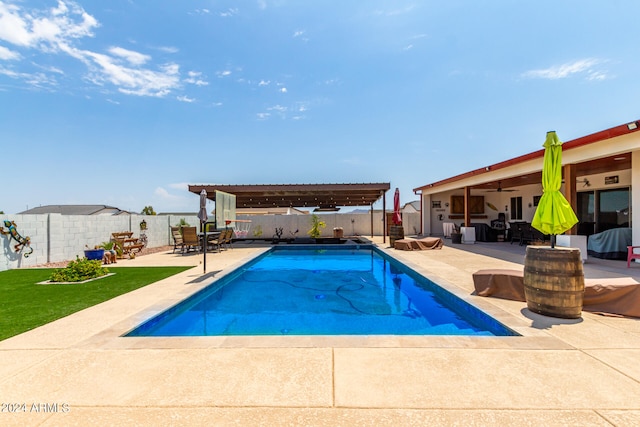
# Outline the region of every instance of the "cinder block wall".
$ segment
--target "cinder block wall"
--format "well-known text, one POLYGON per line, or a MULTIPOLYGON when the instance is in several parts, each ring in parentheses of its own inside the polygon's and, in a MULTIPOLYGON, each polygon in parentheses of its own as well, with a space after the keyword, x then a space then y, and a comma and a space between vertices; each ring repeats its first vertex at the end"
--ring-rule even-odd
MULTIPOLYGON (((78 215, 44 214, 46 215, 0 215, 0 226, 4 226, 3 220, 15 221, 19 235, 30 237, 33 253, 25 257, 28 247, 17 253, 14 250, 15 241, 7 236, 0 236, 0 271, 49 263, 71 260, 83 256, 86 248, 92 248, 110 240, 111 232, 132 231, 135 238, 140 235, 140 222, 146 221, 147 225, 146 233, 149 248, 173 245, 169 226, 178 226, 183 218, 189 225, 199 227, 200 222, 196 215, 187 216, 103 215, 88 216, 78 215)), ((311 215, 266 215, 264 216, 238 216, 238 219, 251 219, 248 237, 251 238, 258 227, 262 229, 262 238, 271 238, 280 226, 283 230, 282 237, 308 237, 307 233, 311 227, 311 215)), ((327 225, 322 231, 322 237, 332 237, 334 227, 342 227, 345 236, 354 235, 371 236, 371 214, 330 213, 318 215, 327 225)), ((403 214, 403 224, 406 235, 418 234, 413 230, 419 230, 419 213, 403 214)), ((373 235, 378 236, 382 235, 383 227, 382 214, 376 211, 373 216, 373 235)))

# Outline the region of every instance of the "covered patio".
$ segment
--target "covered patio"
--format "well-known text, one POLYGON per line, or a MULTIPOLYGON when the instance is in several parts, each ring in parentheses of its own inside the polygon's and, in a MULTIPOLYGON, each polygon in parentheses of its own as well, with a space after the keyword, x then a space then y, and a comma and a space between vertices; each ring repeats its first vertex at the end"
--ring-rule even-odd
MULTIPOLYGON (((390 183, 352 183, 348 184, 263 184, 251 185, 207 184, 189 185, 189 191, 197 195, 204 189, 207 193, 207 198, 215 202, 216 191, 222 191, 236 196, 236 208, 246 208, 263 209, 267 207, 286 207, 311 209, 315 212, 336 212, 342 207, 348 207, 369 206, 371 217, 371 233, 373 237, 373 204, 382 198, 382 206, 386 206, 386 193, 390 188, 390 183)), ((384 221, 384 234, 386 237, 386 217, 382 217, 384 221)))
MULTIPOLYGON (((586 236, 616 227, 631 227, 640 220, 640 168, 635 166, 640 165, 640 122, 635 121, 572 140, 563 142, 563 193, 577 215, 580 222, 565 234, 586 236)), ((424 235, 443 235, 448 224, 468 226, 480 223, 490 227, 492 221, 504 216, 507 223, 511 221, 530 222, 537 207, 537 202, 542 194, 541 177, 544 149, 533 152, 415 188, 414 192, 420 195, 422 208, 422 230, 424 235)), ((633 245, 640 245, 640 230, 636 227, 633 231, 633 245)))

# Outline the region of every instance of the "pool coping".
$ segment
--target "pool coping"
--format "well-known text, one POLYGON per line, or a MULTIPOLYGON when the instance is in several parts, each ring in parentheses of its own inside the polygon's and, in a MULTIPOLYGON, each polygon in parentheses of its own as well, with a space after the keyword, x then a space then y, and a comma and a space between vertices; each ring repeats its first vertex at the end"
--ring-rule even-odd
MULTIPOLYGON (((410 261, 393 256, 393 252, 386 251, 374 244, 361 244, 361 246, 374 247, 385 255, 397 260, 420 275, 425 277, 463 301, 480 310, 521 336, 466 336, 444 335, 425 336, 409 335, 346 335, 242 336, 151 337, 123 336, 148 320, 232 273, 238 268, 270 251, 272 247, 262 248, 228 266, 212 281, 189 282, 190 286, 174 294, 170 297, 159 300, 145 309, 134 314, 79 343, 81 348, 126 349, 194 349, 217 348, 284 348, 288 347, 301 348, 333 347, 338 348, 450 348, 570 349, 574 348, 561 340, 548 334, 544 331, 533 328, 524 320, 509 313, 487 300, 474 298, 456 285, 410 261)), ((318 245, 297 245, 293 249, 318 248, 318 245)))

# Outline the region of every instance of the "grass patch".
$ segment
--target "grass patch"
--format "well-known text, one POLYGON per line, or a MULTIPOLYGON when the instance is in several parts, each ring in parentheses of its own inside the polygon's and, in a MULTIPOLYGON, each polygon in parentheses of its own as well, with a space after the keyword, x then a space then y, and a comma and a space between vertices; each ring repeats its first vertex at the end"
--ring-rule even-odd
POLYGON ((48 280, 55 269, 17 269, 0 272, 0 341, 16 335, 121 295, 184 271, 192 267, 115 267, 108 270, 117 274, 82 284, 60 284, 38 285, 36 283, 48 280))

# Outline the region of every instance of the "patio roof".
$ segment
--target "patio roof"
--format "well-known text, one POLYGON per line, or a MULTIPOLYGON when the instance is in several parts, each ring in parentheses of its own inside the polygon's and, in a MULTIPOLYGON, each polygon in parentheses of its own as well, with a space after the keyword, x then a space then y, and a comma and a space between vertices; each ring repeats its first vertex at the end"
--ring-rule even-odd
POLYGON ((215 201, 215 191, 217 190, 236 195, 236 208, 294 207, 316 207, 327 210, 350 206, 369 206, 385 195, 390 188, 390 183, 357 183, 355 184, 276 184, 254 185, 231 185, 211 184, 189 185, 189 191, 196 194, 200 193, 202 189, 206 189, 208 199, 215 201))
MULTIPOLYGON (((486 166, 435 182, 412 189, 416 193, 428 194, 441 191, 440 187, 447 187, 453 184, 460 188, 468 186, 472 189, 485 190, 511 188, 526 185, 540 183, 544 148, 536 151, 491 165, 486 166), (512 175, 503 175, 502 170, 525 163, 534 160, 539 162, 537 169, 524 172, 514 171, 512 175), (499 178, 494 176, 500 174, 499 178)), ((608 147, 601 153, 589 157, 571 162, 575 165, 575 172, 577 176, 607 172, 614 172, 631 168, 631 153, 627 148, 620 151, 612 152, 612 147, 608 147)), ((575 150, 640 131, 640 120, 638 120, 565 142, 563 146, 563 162, 575 150)))

